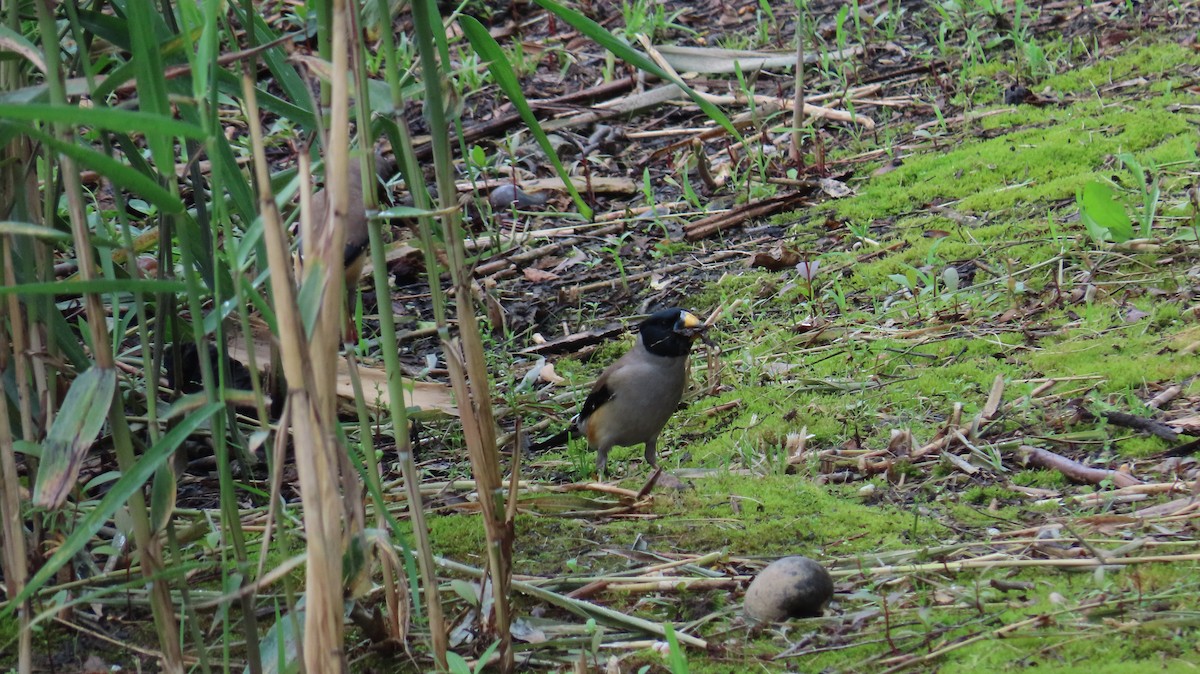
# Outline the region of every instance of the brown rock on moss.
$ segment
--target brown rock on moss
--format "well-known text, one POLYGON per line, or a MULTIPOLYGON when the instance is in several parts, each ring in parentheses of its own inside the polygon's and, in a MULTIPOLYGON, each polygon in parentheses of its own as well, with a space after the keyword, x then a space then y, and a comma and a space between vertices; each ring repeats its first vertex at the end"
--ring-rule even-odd
POLYGON ((754 578, 747 590, 744 600, 744 611, 747 617, 759 622, 776 622, 792 618, 819 617, 833 593, 833 584, 831 576, 823 566, 814 560, 803 556, 792 556, 780 559, 770 564, 754 578))

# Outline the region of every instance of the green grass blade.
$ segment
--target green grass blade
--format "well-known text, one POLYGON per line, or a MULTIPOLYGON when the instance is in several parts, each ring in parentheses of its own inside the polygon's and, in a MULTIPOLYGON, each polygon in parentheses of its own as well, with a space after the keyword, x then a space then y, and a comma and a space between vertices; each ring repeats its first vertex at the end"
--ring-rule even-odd
POLYGON ((25 222, 5 221, 0 221, 0 235, 29 236, 52 241, 61 241, 72 239, 70 233, 57 230, 25 222))
POLYGON ((620 58, 633 66, 679 86, 701 109, 708 117, 722 126, 735 138, 741 142, 742 138, 731 122, 721 110, 698 94, 675 75, 666 72, 649 58, 592 20, 551 0, 533 0, 539 5, 620 58))
POLYGON ((15 295, 60 295, 69 296, 90 293, 103 294, 139 291, 145 293, 183 293, 186 289, 185 283, 179 280, 139 279, 94 279, 90 281, 79 280, 21 284, 0 287, 0 296, 15 295))
POLYGON ((9 126, 18 128, 21 133, 46 145, 60 153, 69 156, 83 166, 90 168, 110 179, 116 185, 134 192, 166 213, 178 213, 184 211, 184 205, 181 200, 163 188, 153 179, 97 151, 72 143, 62 141, 52 135, 26 125, 0 121, 0 127, 9 126))
MULTIPOLYGON (((312 97, 303 79, 289 61, 281 46, 277 45, 260 52, 263 61, 284 93, 284 98, 296 105, 301 106, 309 114, 309 118, 314 124, 316 119, 310 107, 312 97)), ((242 26, 251 26, 255 37, 255 44, 265 44, 277 40, 281 35, 270 28, 261 15, 255 14, 247 18, 240 3, 229 3, 228 9, 232 11, 242 26)), ((309 126, 306 130, 315 131, 315 127, 309 126)))
POLYGON ((129 134, 152 133, 202 140, 206 137, 204 130, 197 126, 162 116, 141 112, 99 107, 87 108, 71 105, 34 104, 14 105, 0 104, 0 116, 12 120, 58 122, 75 127, 91 127, 124 132, 129 134))
MULTIPOLYGON (((135 65, 139 108, 153 115, 169 118, 173 116, 169 103, 162 55, 156 37, 156 22, 152 20, 158 17, 156 9, 149 0, 128 0, 128 16, 132 50, 132 61, 135 65)), ((145 136, 159 171, 166 175, 174 175, 174 158, 169 136, 151 132, 145 136)))
POLYGON ((585 202, 574 187, 571 177, 563 166, 551 144, 524 96, 517 78, 500 47, 481 23, 472 17, 464 16, 459 18, 459 23, 475 51, 487 62, 487 68, 497 83, 509 98, 545 153, 550 159, 560 177, 584 218, 590 220, 592 216, 592 209, 585 202))

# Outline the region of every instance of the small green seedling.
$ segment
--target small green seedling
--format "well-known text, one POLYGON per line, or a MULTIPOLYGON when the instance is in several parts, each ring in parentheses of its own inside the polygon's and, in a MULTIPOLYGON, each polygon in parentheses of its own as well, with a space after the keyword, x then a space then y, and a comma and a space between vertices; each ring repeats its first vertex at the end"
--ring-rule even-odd
POLYGON ((1143 208, 1139 216, 1140 229, 1139 234, 1142 238, 1150 237, 1153 223, 1161 194, 1159 177, 1154 174, 1155 165, 1151 162, 1148 173, 1131 153, 1121 153, 1118 158, 1133 175, 1143 198, 1143 208))

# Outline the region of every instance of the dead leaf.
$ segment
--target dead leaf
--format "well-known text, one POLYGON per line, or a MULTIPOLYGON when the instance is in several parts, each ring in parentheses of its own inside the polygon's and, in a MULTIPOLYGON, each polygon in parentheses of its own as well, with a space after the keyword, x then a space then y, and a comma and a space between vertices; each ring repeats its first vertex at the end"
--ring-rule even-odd
POLYGON ((588 261, 588 256, 578 248, 573 248, 570 255, 551 268, 552 272, 560 272, 588 261))
POLYGON ((843 182, 830 178, 822 178, 819 182, 823 192, 831 198, 836 199, 847 197, 853 195, 853 190, 843 182))
POLYGON ((524 619, 518 618, 512 622, 510 631, 514 639, 527 643, 544 643, 549 640, 543 630, 524 619))
POLYGON ((1130 39, 1133 35, 1128 31, 1117 29, 1114 29, 1103 32, 1100 39, 1100 45, 1103 47, 1110 47, 1118 45, 1130 39))
POLYGON ((84 674, 107 674, 110 670, 110 665, 97 655, 91 654, 84 662, 80 671, 84 674))
POLYGON ((891 172, 903 165, 903 161, 899 158, 895 158, 890 161, 885 163, 871 173, 871 177, 879 177, 891 172))
POLYGON ((766 251, 760 251, 754 254, 748 265, 752 267, 762 267, 772 271, 780 271, 789 267, 793 267, 801 261, 799 253, 793 249, 781 245, 777 245, 766 251))
POLYGON ((566 379, 560 376, 555 372, 553 364, 548 363, 539 370, 539 378, 543 381, 557 385, 561 385, 566 383, 566 379))
MULTIPOLYGON (((448 384, 414 381, 406 378, 403 382, 408 406, 417 410, 416 416, 458 415, 448 384)), ((382 363, 372 364, 362 363, 358 367, 366 404, 376 410, 386 410, 389 404, 387 373, 382 363)), ((336 393, 343 400, 354 400, 354 393, 346 360, 339 357, 337 370, 336 393)), ((263 336, 259 334, 261 327, 256 332, 254 347, 255 360, 261 370, 270 365, 269 335, 263 336)), ((239 338, 230 341, 227 351, 229 357, 248 366, 249 362, 248 350, 244 342, 239 338)))
POLYGON ((76 485, 81 466, 104 426, 117 384, 117 369, 94 366, 77 376, 71 384, 65 399, 42 444, 42 453, 33 492, 33 504, 39 508, 52 510, 61 507, 76 485))
POLYGON ((560 277, 552 272, 547 271, 531 267, 526 267, 523 271, 524 276, 529 282, 539 283, 558 280, 560 277))
MULTIPOLYGON (((781 51, 742 50, 707 47, 664 45, 655 45, 654 49, 678 72, 692 72, 708 74, 732 74, 739 68, 745 73, 760 70, 794 68, 796 61, 795 50, 781 51)), ((832 52, 828 56, 835 60, 843 60, 854 57, 862 51, 861 47, 853 47, 832 52)), ((815 63, 817 54, 806 55, 806 62, 815 63)), ((732 22, 740 24, 740 19, 735 17, 732 22)))
POLYGON ((1123 319, 1126 323, 1135 323, 1151 315, 1134 307, 1130 307, 1124 314, 1123 319))
MULTIPOLYGON (((572 184, 575 189, 581 192, 632 194, 637 193, 641 188, 640 184, 627 177, 615 176, 591 176, 590 178, 578 177, 572 178, 572 184)), ((566 192, 566 185, 560 178, 545 178, 523 181, 522 188, 529 193, 545 191, 566 192)), ((465 181, 455 185, 459 192, 475 192, 481 185, 465 181)), ((496 181, 489 183, 484 183, 482 187, 489 188, 510 183, 496 181)))
POLYGON ((1200 414, 1171 420, 1166 422, 1168 426, 1179 433, 1193 436, 1200 435, 1200 414))

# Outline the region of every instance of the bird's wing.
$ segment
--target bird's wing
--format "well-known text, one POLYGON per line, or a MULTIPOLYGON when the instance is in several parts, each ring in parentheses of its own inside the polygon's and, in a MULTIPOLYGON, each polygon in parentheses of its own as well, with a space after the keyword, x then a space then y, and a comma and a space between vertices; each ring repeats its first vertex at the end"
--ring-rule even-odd
POLYGON ((616 397, 618 391, 627 390, 629 386, 637 386, 640 378, 645 375, 642 361, 646 352, 640 342, 604 370, 593 386, 579 413, 579 419, 585 420, 599 408, 616 397))
POLYGON ((612 399, 613 395, 606 383, 607 370, 598 380, 584 402, 580 410, 568 427, 548 439, 533 443, 529 446, 529 450, 534 452, 564 445, 572 437, 578 437, 578 433, 585 433, 584 424, 589 417, 608 401, 612 399))
POLYGON ((591 391, 585 400, 579 413, 579 419, 583 420, 589 417, 604 404, 611 400, 615 396, 607 384, 606 377, 601 377, 591 391))

